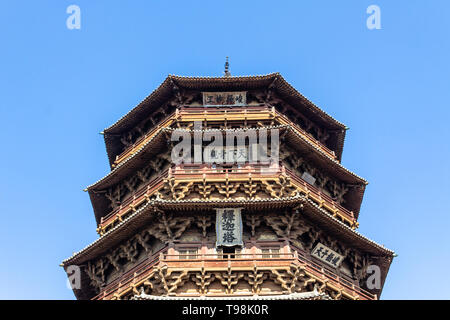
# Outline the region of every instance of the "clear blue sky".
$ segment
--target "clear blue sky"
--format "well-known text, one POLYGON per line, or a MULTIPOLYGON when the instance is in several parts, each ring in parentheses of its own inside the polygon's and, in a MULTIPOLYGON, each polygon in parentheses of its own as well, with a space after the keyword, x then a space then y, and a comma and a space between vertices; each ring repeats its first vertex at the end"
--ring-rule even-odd
POLYGON ((263 74, 278 71, 296 88, 320 107, 349 127, 343 154, 343 165, 369 181, 360 215, 360 232, 398 253, 389 272, 382 299, 449 298, 450 277, 447 270, 450 263, 449 236, 449 160, 450 42, 450 1, 387 1, 375 0, 335 1, 96 1, 88 0, 7 1, 0 2, 0 109, 1 113, 0 202, 1 227, 0 238, 0 298, 35 299, 74 299, 73 293, 65 287, 66 276, 59 263, 97 238, 94 217, 88 195, 81 190, 105 175, 109 171, 103 139, 99 132, 113 123, 154 90, 168 74, 210 76, 222 76, 225 56, 230 56, 230 70, 233 75, 263 74), (381 30, 368 30, 366 26, 366 7, 376 3, 381 9, 381 30), (68 30, 66 9, 71 3, 81 7, 81 30, 68 30))

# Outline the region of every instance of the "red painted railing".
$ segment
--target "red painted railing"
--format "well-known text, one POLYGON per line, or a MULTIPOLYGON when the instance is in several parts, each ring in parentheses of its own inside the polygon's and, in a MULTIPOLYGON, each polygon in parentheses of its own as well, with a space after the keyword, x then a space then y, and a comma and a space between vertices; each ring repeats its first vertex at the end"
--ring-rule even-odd
POLYGON ((311 260, 306 252, 299 248, 293 247, 293 253, 264 253, 208 254, 167 254, 167 247, 165 247, 127 272, 119 278, 115 280, 102 289, 102 292, 92 299, 111 299, 116 294, 120 295, 129 290, 132 283, 137 283, 149 275, 156 264, 166 265, 173 268, 182 268, 188 265, 192 268, 212 266, 216 268, 225 267, 235 267, 262 266, 275 268, 288 266, 293 263, 302 266, 315 277, 321 279, 330 284, 334 287, 347 293, 349 296, 372 300, 377 298, 377 296, 361 288, 353 282, 351 278, 345 276, 339 275, 332 271, 311 260))
POLYGON ((322 206, 329 210, 333 216, 339 216, 351 226, 354 227, 356 220, 352 211, 347 209, 335 201, 329 196, 305 181, 294 172, 283 166, 271 168, 260 165, 246 165, 242 167, 224 168, 213 168, 209 165, 202 164, 197 166, 185 165, 167 169, 148 184, 143 186, 133 195, 124 200, 119 207, 102 218, 99 227, 101 235, 104 229, 131 210, 131 207, 135 207, 139 205, 149 196, 161 188, 165 178, 170 177, 174 177, 178 180, 190 181, 203 178, 212 179, 234 178, 235 179, 252 177, 253 179, 264 178, 276 178, 281 174, 285 174, 290 177, 297 186, 309 197, 316 201, 320 207, 322 206), (271 170, 263 172, 262 169, 271 170))

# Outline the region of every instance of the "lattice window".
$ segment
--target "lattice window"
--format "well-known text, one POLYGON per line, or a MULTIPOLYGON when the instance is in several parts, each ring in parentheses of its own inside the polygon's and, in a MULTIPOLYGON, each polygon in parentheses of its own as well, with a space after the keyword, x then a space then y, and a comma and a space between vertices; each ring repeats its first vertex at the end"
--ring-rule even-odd
POLYGON ((263 247, 261 248, 262 258, 278 258, 280 255, 280 248, 278 247, 263 247))
POLYGON ((180 259, 196 259, 197 257, 198 249, 196 248, 181 248, 178 250, 180 259))

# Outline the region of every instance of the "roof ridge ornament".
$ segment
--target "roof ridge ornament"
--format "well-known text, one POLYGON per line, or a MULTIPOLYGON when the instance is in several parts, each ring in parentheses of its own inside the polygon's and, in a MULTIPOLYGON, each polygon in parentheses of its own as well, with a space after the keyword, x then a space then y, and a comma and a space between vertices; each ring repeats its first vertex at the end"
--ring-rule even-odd
POLYGON ((229 71, 229 60, 228 62, 229 57, 227 55, 225 65, 224 77, 231 77, 231 73, 229 71))

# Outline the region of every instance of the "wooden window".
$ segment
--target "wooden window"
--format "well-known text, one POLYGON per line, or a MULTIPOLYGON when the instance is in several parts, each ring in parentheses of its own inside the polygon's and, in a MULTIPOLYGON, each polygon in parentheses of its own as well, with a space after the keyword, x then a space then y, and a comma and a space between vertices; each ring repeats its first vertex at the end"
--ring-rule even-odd
POLYGON ((262 258, 277 258, 280 256, 279 253, 279 247, 262 247, 261 250, 262 254, 262 258))
POLYGON ((180 259, 196 259, 197 257, 197 252, 198 252, 197 248, 181 248, 177 251, 179 252, 180 259))

